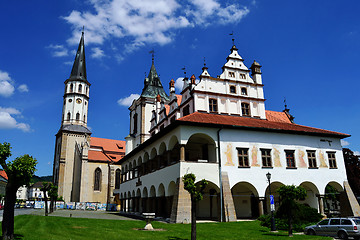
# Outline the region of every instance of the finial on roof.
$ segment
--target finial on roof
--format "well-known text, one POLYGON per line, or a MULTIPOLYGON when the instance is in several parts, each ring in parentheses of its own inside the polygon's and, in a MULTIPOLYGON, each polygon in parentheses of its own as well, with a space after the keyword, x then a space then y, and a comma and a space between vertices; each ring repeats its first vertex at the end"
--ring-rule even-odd
POLYGON ((169 87, 174 87, 175 86, 175 82, 174 79, 171 79, 170 84, 169 82, 169 87))
MULTIPOLYGON (((234 46, 235 45, 234 42, 235 40, 233 36, 232 39, 232 45, 234 46)), ((234 36, 233 30, 232 33, 231 33, 228 35, 234 36)))
POLYGON ((152 63, 154 63, 154 52, 155 54, 154 49, 152 49, 149 53, 153 54, 152 55, 152 63))
POLYGON ((284 104, 285 110, 289 110, 287 108, 286 100, 286 97, 284 97, 284 104))
POLYGON ((84 26, 83 24, 82 33, 83 35, 84 33, 84 26))
POLYGON ((284 97, 284 105, 285 109, 283 111, 289 119, 291 123, 294 123, 294 119, 295 117, 290 114, 290 109, 287 108, 286 99, 286 97, 284 97))
POLYGON ((206 67, 206 60, 204 56, 204 67, 206 67))
POLYGON ((195 82, 196 78, 194 74, 190 77, 191 84, 195 84, 195 82))

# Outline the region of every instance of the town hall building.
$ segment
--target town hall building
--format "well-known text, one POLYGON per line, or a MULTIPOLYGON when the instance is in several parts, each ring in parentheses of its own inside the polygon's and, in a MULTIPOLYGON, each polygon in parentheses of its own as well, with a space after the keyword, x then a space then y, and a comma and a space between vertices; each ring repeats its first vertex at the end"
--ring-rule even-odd
POLYGON ((324 199, 326 186, 330 185, 339 191, 346 201, 341 210, 344 215, 359 214, 359 207, 348 184, 340 140, 351 135, 295 124, 292 116, 287 108, 282 112, 266 111, 261 66, 254 60, 249 70, 233 44, 220 76, 212 77, 205 64, 197 82, 195 75, 183 79, 183 87, 180 95, 175 94, 175 83, 172 79, 169 84, 169 95, 165 92, 153 62, 140 97, 134 101, 130 107, 130 131, 126 139, 126 155, 114 165, 121 166, 121 184, 114 191, 121 199, 121 211, 133 213, 155 212, 157 217, 163 217, 174 223, 183 223, 190 222, 190 196, 183 187, 182 176, 188 173, 195 174, 197 182, 204 178, 209 182, 205 190, 204 199, 197 204, 197 218, 227 221, 234 221, 240 218, 254 218, 269 211, 269 185, 266 174, 271 173, 271 190, 275 198, 275 207, 279 207, 279 198, 276 189, 282 185, 296 185, 304 187, 307 191, 307 196, 302 202, 324 214, 324 199))

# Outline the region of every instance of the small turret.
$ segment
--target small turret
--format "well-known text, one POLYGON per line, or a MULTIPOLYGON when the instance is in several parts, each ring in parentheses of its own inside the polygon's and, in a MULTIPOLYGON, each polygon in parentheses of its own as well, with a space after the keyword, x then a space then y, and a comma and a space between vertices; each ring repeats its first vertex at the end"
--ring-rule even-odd
POLYGON ((257 62, 254 60, 254 61, 250 68, 251 70, 251 74, 255 83, 260 84, 262 84, 262 80, 261 73, 262 75, 261 68, 262 66, 257 62))
POLYGON ((170 94, 175 92, 175 82, 172 78, 171 81, 169 83, 169 90, 170 94))

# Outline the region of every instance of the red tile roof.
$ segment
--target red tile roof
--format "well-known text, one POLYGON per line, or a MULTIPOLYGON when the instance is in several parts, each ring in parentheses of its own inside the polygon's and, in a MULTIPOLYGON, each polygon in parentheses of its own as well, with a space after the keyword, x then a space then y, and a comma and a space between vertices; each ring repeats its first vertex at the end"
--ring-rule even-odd
POLYGON ((342 138, 349 137, 350 135, 345 134, 337 132, 331 131, 310 127, 305 126, 292 123, 288 123, 281 117, 273 117, 275 116, 282 116, 279 114, 274 114, 270 113, 271 117, 269 118, 273 121, 268 120, 236 116, 223 115, 195 112, 179 119, 177 121, 205 124, 225 125, 237 127, 241 127, 249 129, 257 129, 273 131, 289 132, 306 134, 313 135, 327 135, 336 136, 342 138))
POLYGON ((88 160, 90 161, 111 162, 116 162, 120 160, 125 154, 125 141, 116 140, 110 139, 99 138, 95 137, 91 137, 90 146, 90 148, 88 154, 88 160))
POLYGON ((8 179, 8 177, 5 171, 4 170, 0 170, 0 174, 3 178, 8 179))
POLYGON ((266 110, 265 112, 266 114, 266 118, 268 121, 279 122, 287 123, 291 123, 291 122, 287 116, 285 112, 279 112, 266 110))

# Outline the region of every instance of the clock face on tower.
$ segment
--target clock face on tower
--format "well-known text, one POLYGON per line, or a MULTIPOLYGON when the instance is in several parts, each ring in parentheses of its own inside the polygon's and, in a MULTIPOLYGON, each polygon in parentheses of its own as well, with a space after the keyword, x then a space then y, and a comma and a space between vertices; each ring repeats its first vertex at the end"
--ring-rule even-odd
POLYGON ((82 101, 80 98, 77 98, 76 101, 79 105, 82 101))

